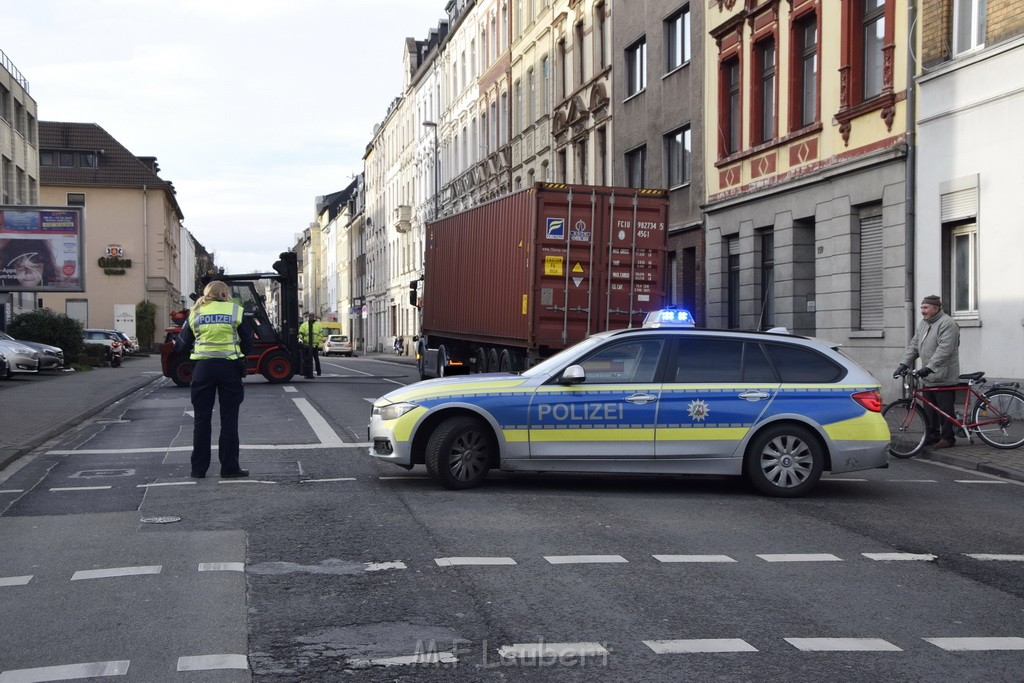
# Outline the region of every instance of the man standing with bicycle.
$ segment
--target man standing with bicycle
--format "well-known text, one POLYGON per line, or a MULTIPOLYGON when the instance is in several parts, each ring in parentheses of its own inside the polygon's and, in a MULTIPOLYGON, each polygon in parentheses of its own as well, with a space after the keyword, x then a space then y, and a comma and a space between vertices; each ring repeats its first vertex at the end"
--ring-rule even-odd
MULTIPOLYGON (((943 312, 941 298, 934 295, 923 297, 920 309, 922 320, 914 337, 907 348, 903 360, 894 374, 894 378, 907 371, 917 358, 921 358, 922 366, 918 373, 926 387, 953 386, 959 384, 960 367, 959 362, 959 327, 952 317, 943 312)), ((939 415, 932 407, 925 406, 928 423, 928 435, 924 443, 933 448, 948 448, 955 445, 953 424, 939 415)), ((943 411, 953 416, 956 392, 950 391, 932 392, 934 403, 943 411)))

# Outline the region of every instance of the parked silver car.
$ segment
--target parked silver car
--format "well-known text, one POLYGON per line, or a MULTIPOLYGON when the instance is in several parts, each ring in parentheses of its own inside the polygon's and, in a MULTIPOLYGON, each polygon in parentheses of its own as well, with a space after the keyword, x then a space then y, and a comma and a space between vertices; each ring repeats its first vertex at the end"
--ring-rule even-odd
POLYGON ((14 342, 28 347, 36 351, 39 357, 40 370, 61 370, 64 366, 64 354, 61 348, 54 346, 37 342, 18 340, 5 333, 0 332, 0 340, 14 342))
POLYGON ((0 338, 0 350, 5 360, 7 378, 16 373, 38 373, 40 365, 38 352, 19 342, 0 338))

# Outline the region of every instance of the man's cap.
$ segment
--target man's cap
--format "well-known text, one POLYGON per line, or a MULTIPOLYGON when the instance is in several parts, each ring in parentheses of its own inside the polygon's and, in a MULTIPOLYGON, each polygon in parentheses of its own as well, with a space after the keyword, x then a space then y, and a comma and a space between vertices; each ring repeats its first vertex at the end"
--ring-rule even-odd
POLYGON ((921 303, 935 306, 941 308, 942 306, 942 302, 940 297, 936 295, 930 295, 924 297, 921 303))

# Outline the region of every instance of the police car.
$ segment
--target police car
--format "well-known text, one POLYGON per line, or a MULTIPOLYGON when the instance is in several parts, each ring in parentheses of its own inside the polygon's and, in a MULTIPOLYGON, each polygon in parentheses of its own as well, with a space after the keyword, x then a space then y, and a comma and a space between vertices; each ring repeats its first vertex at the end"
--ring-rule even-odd
POLYGON ((880 387, 868 372, 823 341, 777 332, 718 331, 693 328, 688 313, 654 312, 641 328, 598 333, 517 375, 487 374, 427 380, 389 393, 374 402, 369 428, 370 456, 408 469, 423 463, 434 480, 448 489, 466 489, 480 484, 491 468, 507 471, 668 475, 695 474, 744 476, 763 494, 791 498, 811 491, 824 470, 839 473, 887 466, 888 427, 881 415, 880 387))

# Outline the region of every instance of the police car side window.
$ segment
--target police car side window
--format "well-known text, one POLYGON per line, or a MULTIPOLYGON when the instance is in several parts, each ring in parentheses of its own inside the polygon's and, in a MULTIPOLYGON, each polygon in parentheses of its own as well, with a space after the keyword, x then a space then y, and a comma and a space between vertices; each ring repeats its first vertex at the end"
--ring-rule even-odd
POLYGON ((748 342, 745 345, 745 351, 743 377, 743 382, 756 383, 769 383, 776 384, 778 380, 760 344, 748 342))
POLYGON ((743 342, 711 337, 680 338, 674 379, 675 383, 733 383, 742 381, 743 342))
POLYGON ((579 364, 585 369, 587 384, 600 383, 649 383, 654 381, 664 341, 660 339, 648 339, 646 340, 634 340, 611 344, 600 349, 579 364))
POLYGON ((794 346, 771 344, 766 344, 764 347, 783 383, 831 383, 840 379, 845 372, 843 368, 827 358, 809 349, 794 346))

